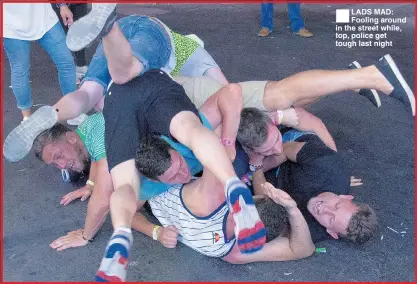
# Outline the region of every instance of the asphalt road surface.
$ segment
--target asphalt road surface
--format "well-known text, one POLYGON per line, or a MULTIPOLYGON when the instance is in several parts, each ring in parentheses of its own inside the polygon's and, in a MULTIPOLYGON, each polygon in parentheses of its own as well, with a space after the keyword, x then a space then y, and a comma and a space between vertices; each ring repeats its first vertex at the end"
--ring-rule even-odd
MULTIPOLYGON (((134 281, 391 281, 415 281, 414 246, 415 223, 414 190, 414 120, 397 101, 381 94, 382 107, 378 109, 363 97, 344 92, 321 100, 308 109, 323 120, 334 137, 340 153, 347 162, 352 175, 362 178, 364 184, 351 190, 356 199, 371 204, 378 214, 380 226, 376 238, 359 248, 341 241, 326 241, 316 245, 327 249, 327 253, 317 253, 304 260, 279 263, 259 263, 244 265, 232 265, 219 260, 203 256, 180 244, 174 249, 167 249, 151 239, 135 231, 127 280, 134 281)), ((267 38, 256 37, 260 27, 260 5, 174 5, 123 5, 118 8, 119 17, 135 13, 156 16, 177 32, 185 34, 196 33, 205 43, 205 47, 222 68, 227 78, 232 82, 251 80, 278 80, 298 72, 311 69, 342 69, 355 59, 363 65, 371 64, 384 54, 391 53, 409 84, 414 90, 414 50, 415 15, 414 5, 325 5, 302 5, 302 12, 308 27, 315 35, 307 39, 291 34, 285 5, 275 5, 275 31, 267 38), (394 47, 362 47, 344 48, 335 46, 335 8, 391 8, 395 17, 406 17, 406 23, 400 24, 402 32, 387 33, 394 47)), ((109 217, 91 245, 58 253, 47 246, 58 237, 83 226, 87 202, 77 201, 66 207, 58 204, 62 196, 75 188, 72 184, 64 184, 57 169, 43 165, 32 153, 19 163, 4 162, 4 280, 9 281, 92 281, 112 231, 109 217)), ((31 67, 32 94, 35 104, 53 104, 60 96, 56 68, 46 53, 36 44, 32 44, 31 67)), ((6 136, 21 120, 10 86, 10 72, 9 63, 5 55, 4 72, 4 132, 6 136)), ((97 42, 88 51, 88 58, 92 57, 97 42)))

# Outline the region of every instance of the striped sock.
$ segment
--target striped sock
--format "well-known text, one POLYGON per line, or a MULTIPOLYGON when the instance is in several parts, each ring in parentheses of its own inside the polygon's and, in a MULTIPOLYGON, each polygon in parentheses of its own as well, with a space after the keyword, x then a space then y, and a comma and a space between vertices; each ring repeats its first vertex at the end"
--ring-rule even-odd
POLYGON ((230 212, 232 212, 235 225, 235 233, 240 251, 243 253, 253 253, 261 249, 266 241, 266 230, 262 221, 261 221, 253 200, 252 194, 247 186, 237 178, 232 178, 226 184, 226 197, 230 212))

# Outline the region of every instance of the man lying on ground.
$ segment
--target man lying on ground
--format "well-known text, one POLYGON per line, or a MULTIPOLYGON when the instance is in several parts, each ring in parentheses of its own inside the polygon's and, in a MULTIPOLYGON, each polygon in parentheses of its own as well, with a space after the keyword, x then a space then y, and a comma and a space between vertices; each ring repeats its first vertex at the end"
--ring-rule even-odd
MULTIPOLYGON (((233 232, 234 223, 231 214, 226 205, 221 182, 208 170, 204 170, 202 177, 184 185, 174 185, 167 191, 149 200, 152 211, 162 225, 161 227, 149 222, 141 213, 137 212, 132 224, 133 228, 159 241, 166 247, 175 247, 178 239, 184 244, 200 253, 208 256, 221 258, 228 262, 239 264, 261 261, 282 261, 299 259, 310 256, 314 251, 314 246, 306 223, 294 200, 283 191, 268 184, 263 184, 263 192, 267 196, 255 196, 255 200, 260 199, 270 198, 275 202, 268 202, 268 207, 262 211, 270 211, 268 221, 278 221, 282 213, 277 204, 284 207, 289 217, 290 231, 284 236, 273 235, 272 240, 264 245, 262 249, 250 254, 243 254, 239 251, 254 249, 250 244, 236 242, 236 238, 233 232)), ((158 176, 158 169, 161 164, 170 164, 169 151, 173 151, 170 145, 158 136, 146 138, 141 144, 137 154, 137 166, 152 176, 158 176)), ((240 164, 240 175, 248 169, 248 159, 239 145, 235 163, 240 164), (245 162, 245 167, 241 166, 245 162)), ((267 229, 275 227, 275 232, 281 224, 274 222, 265 224, 267 229)), ((239 165, 235 170, 239 175, 239 165)), ((265 203, 259 200, 254 203, 265 203)))
POLYGON ((250 158, 250 166, 253 176, 253 184, 256 194, 262 194, 262 185, 267 181, 289 193, 295 200, 309 225, 312 236, 314 242, 320 241, 328 234, 336 239, 340 236, 358 243, 363 243, 370 239, 375 232, 377 224, 375 214, 368 204, 353 203, 353 196, 348 195, 350 187, 350 175, 340 156, 335 150, 328 147, 312 132, 302 132, 294 130, 290 130, 284 133, 283 137, 270 118, 260 111, 254 108, 247 108, 242 111, 238 137, 250 158), (264 172, 277 167, 273 172, 269 172, 265 180, 264 172), (290 147, 291 151, 286 151, 286 147, 290 147), (255 134, 254 129, 260 131, 255 134), (285 155, 281 155, 284 150, 285 155))

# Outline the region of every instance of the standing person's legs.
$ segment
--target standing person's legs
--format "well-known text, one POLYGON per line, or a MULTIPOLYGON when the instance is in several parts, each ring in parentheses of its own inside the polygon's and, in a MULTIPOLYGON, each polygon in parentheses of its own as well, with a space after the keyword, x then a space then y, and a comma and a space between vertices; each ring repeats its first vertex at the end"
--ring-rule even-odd
MULTIPOLYGON (((70 8, 73 14, 73 20, 75 21, 88 14, 88 5, 86 4, 72 4, 71 3, 70 8)), ((85 67, 85 72, 81 75, 84 76, 87 68, 87 64, 85 48, 81 50, 74 52, 74 56, 76 65, 76 68, 79 69, 82 67, 85 67)), ((77 71, 77 77, 79 72, 80 71, 78 69, 77 71)))
POLYGON ((292 32, 303 37, 309 37, 313 36, 313 33, 306 29, 304 21, 301 15, 300 4, 287 4, 288 10, 288 15, 292 32))
POLYGON ((269 35, 273 29, 274 25, 273 23, 274 19, 274 15, 273 4, 271 3, 264 3, 262 4, 261 5, 261 29, 259 33, 258 32, 258 36, 265 37, 269 35))
POLYGON ((39 44, 44 48, 51 57, 56 66, 58 70, 58 78, 61 89, 63 95, 76 91, 76 82, 75 67, 74 60, 69 49, 67 47, 65 43, 65 34, 62 27, 60 23, 56 23, 42 38, 38 40, 39 44))
POLYGON ((288 17, 290 21, 290 25, 292 32, 298 32, 301 28, 305 27, 305 24, 303 19, 301 15, 300 6, 302 5, 298 4, 287 4, 288 13, 288 17))
POLYGON ((265 4, 261 4, 261 25, 262 29, 263 27, 267 28, 271 31, 272 31, 274 26, 273 22, 274 18, 274 13, 273 4, 271 3, 263 3, 265 4))
POLYGON ((22 111, 23 118, 29 117, 31 114, 32 101, 31 96, 31 92, 29 80, 30 68, 30 42, 28 41, 6 38, 4 38, 3 41, 5 50, 9 60, 11 71, 11 80, 12 90, 14 95, 16 99, 18 108, 22 111))
MULTIPOLYGON (((86 71, 87 73, 87 65, 85 49, 80 50, 73 53, 75 61, 76 69, 76 76, 78 80, 81 80, 83 76, 84 78, 86 71)), ((73 21, 75 21, 84 16, 87 14, 88 10, 87 4, 71 4, 67 6, 71 11, 73 14, 73 21)), ((65 25, 60 14, 60 8, 58 8, 55 4, 51 4, 53 9, 56 13, 61 24, 64 30, 65 34, 67 34, 68 30, 68 26, 65 25)))

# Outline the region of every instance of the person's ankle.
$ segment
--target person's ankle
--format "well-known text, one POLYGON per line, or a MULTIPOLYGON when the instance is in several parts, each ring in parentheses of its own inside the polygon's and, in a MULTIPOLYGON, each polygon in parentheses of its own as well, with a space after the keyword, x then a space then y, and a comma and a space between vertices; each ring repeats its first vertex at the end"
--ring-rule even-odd
POLYGON ((376 89, 387 95, 391 94, 394 88, 388 80, 380 71, 375 65, 370 65, 372 66, 365 67, 361 69, 369 68, 373 78, 372 80, 375 82, 377 87, 374 89, 376 89))

